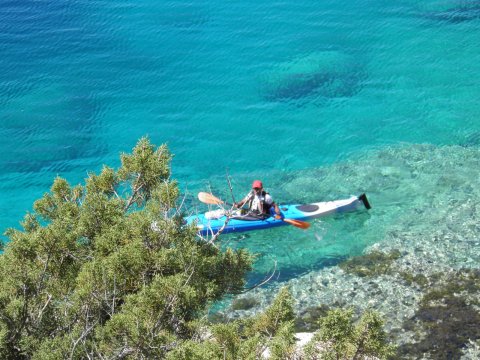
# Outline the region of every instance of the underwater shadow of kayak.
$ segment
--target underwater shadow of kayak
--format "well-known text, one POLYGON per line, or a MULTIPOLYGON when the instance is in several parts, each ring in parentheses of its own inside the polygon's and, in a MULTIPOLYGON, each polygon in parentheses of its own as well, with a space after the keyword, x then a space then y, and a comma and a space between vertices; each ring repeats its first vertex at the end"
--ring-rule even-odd
MULTIPOLYGON (((349 256, 326 256, 317 260, 317 261, 306 266, 289 264, 288 266, 280 267, 272 279, 275 286, 280 282, 285 282, 298 277, 307 273, 312 270, 317 271, 324 268, 335 266, 349 258, 349 256)), ((247 277, 247 283, 246 287, 253 286, 262 282, 268 274, 262 273, 256 271, 252 271, 247 277)))

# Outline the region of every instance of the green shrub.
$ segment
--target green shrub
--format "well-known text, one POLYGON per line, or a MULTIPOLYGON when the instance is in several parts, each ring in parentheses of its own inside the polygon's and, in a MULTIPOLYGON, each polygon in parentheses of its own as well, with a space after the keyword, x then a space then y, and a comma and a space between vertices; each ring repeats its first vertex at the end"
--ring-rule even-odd
POLYGON ((212 301, 221 299, 225 294, 237 292, 243 289, 246 274, 251 268, 252 259, 246 251, 227 249, 223 252, 212 245, 197 239, 195 226, 184 226, 182 216, 173 211, 179 194, 176 182, 170 179, 170 154, 166 146, 155 147, 145 138, 139 141, 131 154, 121 154, 121 167, 117 171, 105 166, 99 175, 89 174, 84 185, 72 187, 62 178, 55 179, 50 191, 34 203, 34 213, 26 215, 22 224, 23 230, 7 230, 9 239, 0 258, 0 359, 71 359, 127 357, 132 358, 162 358, 181 341, 191 339, 198 331, 198 319, 212 301), (157 223, 156 230, 151 229, 153 220, 157 223))
POLYGON ((320 330, 316 333, 311 341, 305 346, 305 357, 310 360, 323 359, 362 359, 366 357, 376 357, 380 359, 385 359, 394 356, 395 352, 395 347, 388 342, 387 336, 383 329, 383 321, 377 313, 370 311, 366 311, 361 317, 357 323, 354 323, 352 309, 333 309, 328 312, 326 316, 320 319, 320 330))

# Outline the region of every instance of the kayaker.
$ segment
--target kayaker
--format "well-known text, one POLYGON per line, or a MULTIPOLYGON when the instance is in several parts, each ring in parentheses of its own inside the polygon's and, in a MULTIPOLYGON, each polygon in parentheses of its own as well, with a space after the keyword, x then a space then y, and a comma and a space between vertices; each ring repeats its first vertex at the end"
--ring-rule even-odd
POLYGON ((274 214, 276 219, 281 219, 282 217, 280 210, 278 206, 274 201, 270 194, 266 192, 263 188, 263 183, 259 180, 254 180, 252 184, 252 189, 241 201, 234 204, 234 206, 238 208, 242 208, 246 204, 248 204, 248 213, 252 214, 257 216, 268 217, 274 214))

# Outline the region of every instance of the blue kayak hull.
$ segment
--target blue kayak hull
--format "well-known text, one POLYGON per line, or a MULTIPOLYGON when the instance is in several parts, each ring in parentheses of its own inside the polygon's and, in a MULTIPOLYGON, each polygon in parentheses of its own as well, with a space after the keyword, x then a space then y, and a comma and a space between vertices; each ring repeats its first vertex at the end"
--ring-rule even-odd
MULTIPOLYGON (((207 212, 206 214, 193 215, 185 218, 187 224, 196 224, 200 235, 214 235, 223 228, 222 233, 241 232, 271 228, 290 224, 282 220, 276 219, 272 216, 265 219, 253 219, 249 216, 243 217, 242 216, 228 217, 220 213, 218 218, 211 218, 207 212)), ((360 209, 371 208, 365 194, 358 196, 353 196, 347 199, 307 204, 299 204, 280 206, 284 218, 289 219, 306 221, 312 219, 337 213, 341 213, 355 211, 360 209)))

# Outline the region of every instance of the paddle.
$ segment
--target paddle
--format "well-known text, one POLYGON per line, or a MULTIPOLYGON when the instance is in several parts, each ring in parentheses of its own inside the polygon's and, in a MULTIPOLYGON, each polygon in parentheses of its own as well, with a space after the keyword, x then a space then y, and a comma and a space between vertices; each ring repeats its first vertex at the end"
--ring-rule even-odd
POLYGON ((209 193, 203 192, 199 192, 198 195, 198 199, 202 202, 207 204, 211 204, 218 205, 225 204, 229 205, 213 195, 209 193))
MULTIPOLYGON (((203 192, 199 192, 198 195, 198 199, 202 202, 208 204, 220 205, 223 204, 231 206, 231 204, 229 204, 209 193, 203 192)), ((282 218, 283 221, 302 229, 307 229, 310 227, 310 223, 299 220, 282 218)))

